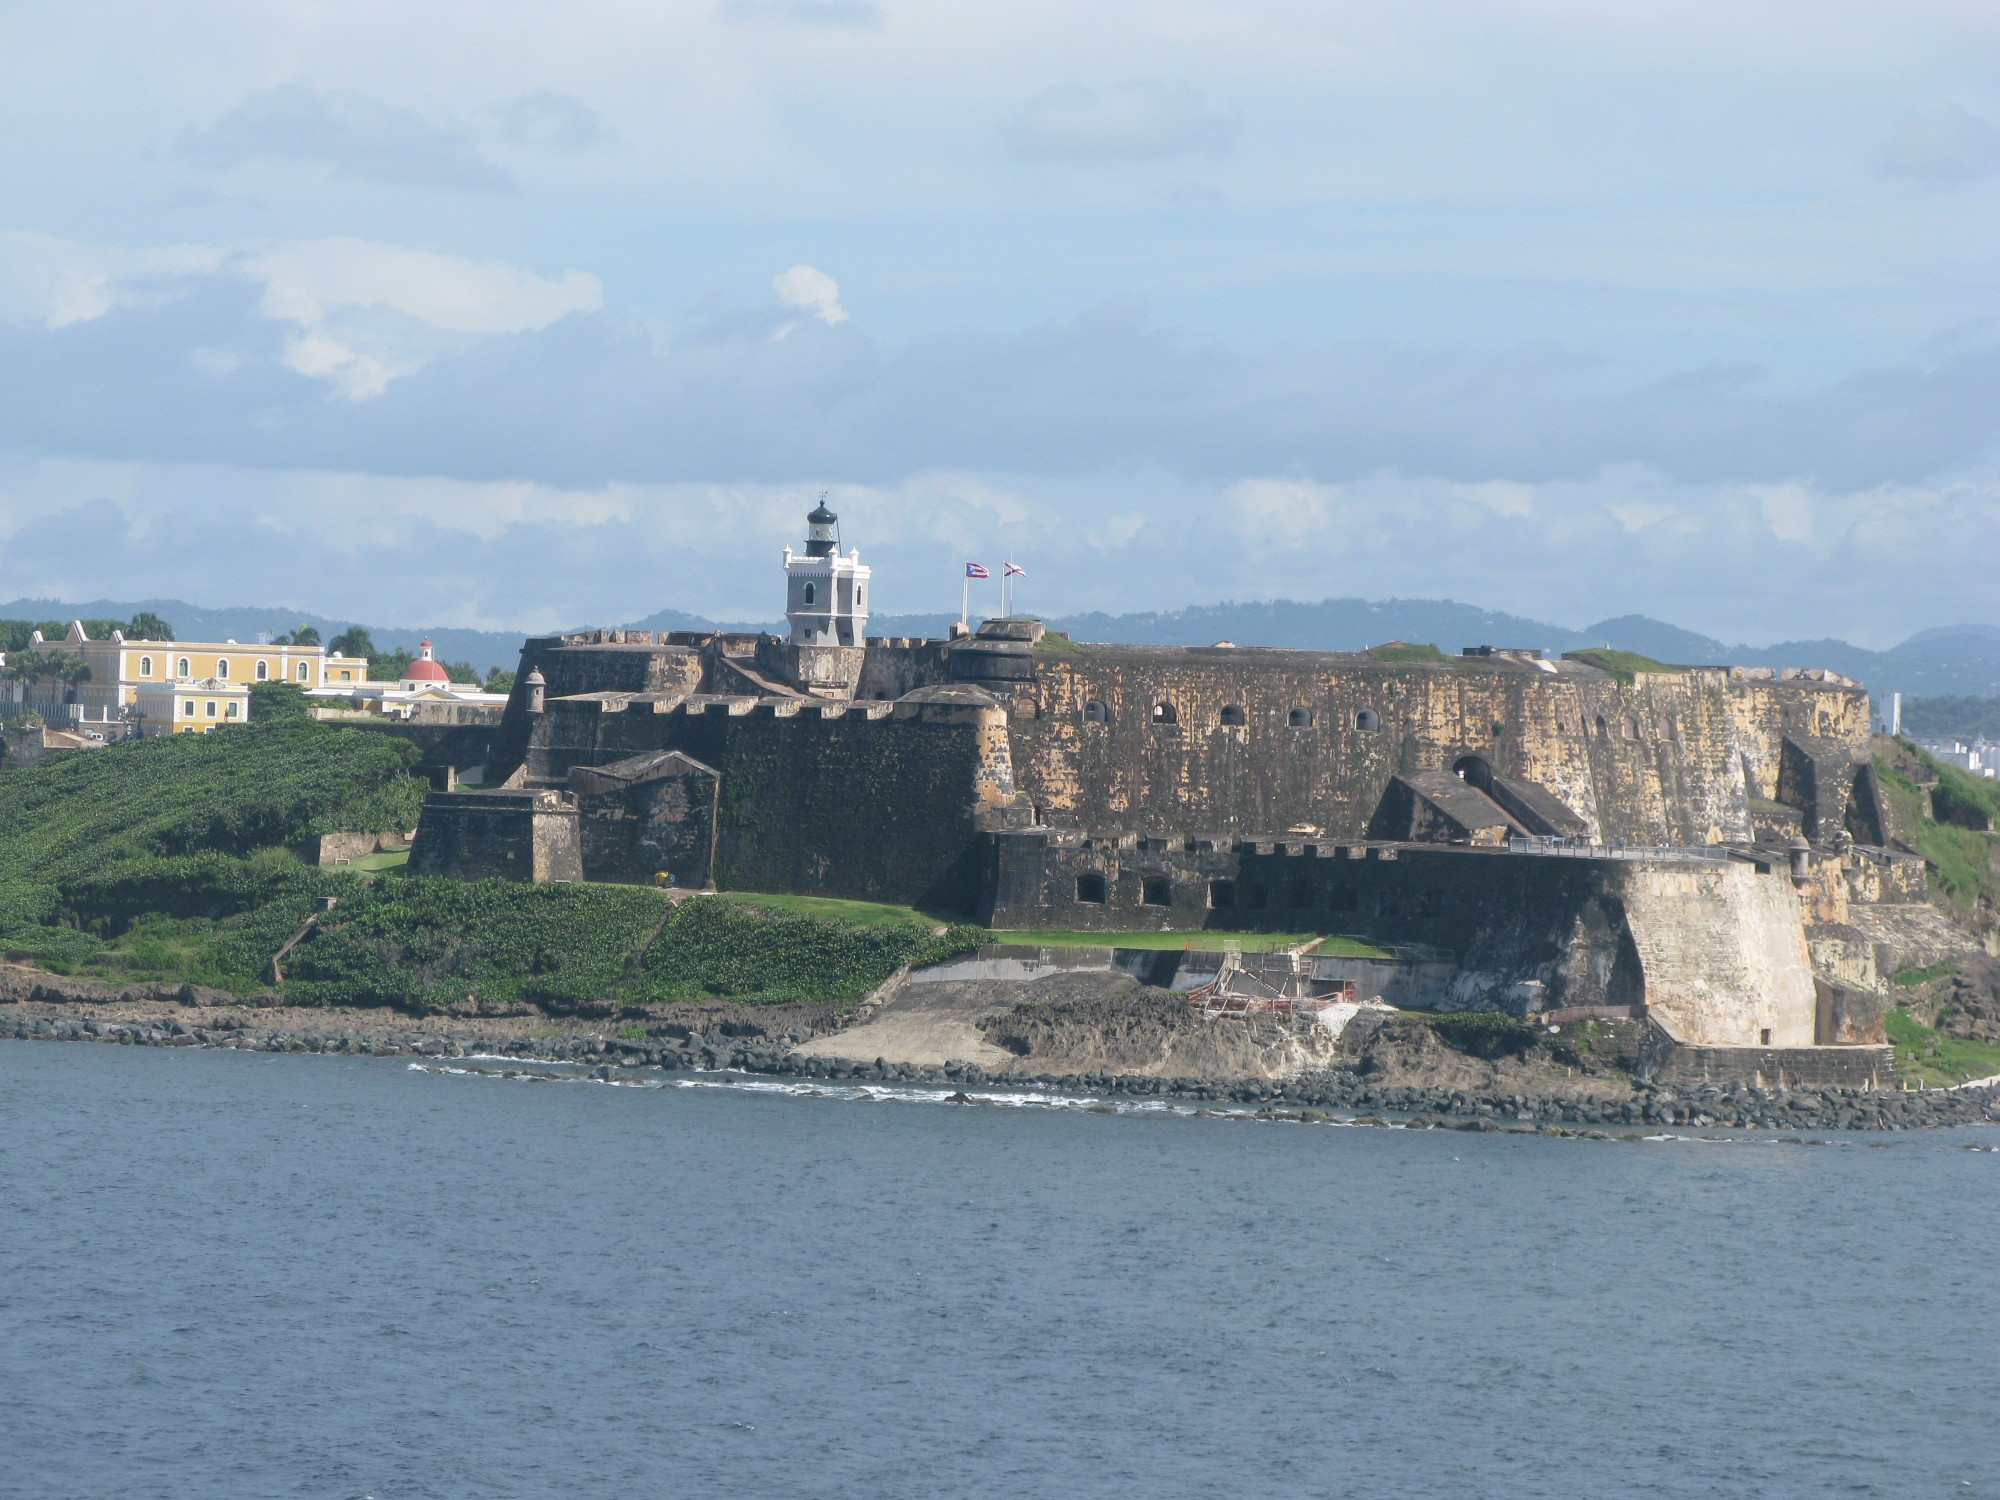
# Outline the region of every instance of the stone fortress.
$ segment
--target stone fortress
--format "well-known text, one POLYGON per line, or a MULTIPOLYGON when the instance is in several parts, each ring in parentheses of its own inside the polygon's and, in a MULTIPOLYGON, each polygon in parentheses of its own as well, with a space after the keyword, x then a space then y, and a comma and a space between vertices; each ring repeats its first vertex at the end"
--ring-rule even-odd
POLYGON ((1343 934, 1396 956, 1312 961, 1397 1003, 1532 1015, 1645 1014, 1667 1044, 1755 1051, 1762 1074, 1827 1067, 1884 1067, 1881 1043, 1881 965, 1907 957, 1928 919, 1921 861, 1897 850, 1873 770, 1866 691, 1831 672, 1705 667, 1620 671, 1617 659, 1480 646, 1455 657, 1403 645, 1356 653, 1074 644, 1031 619, 997 619, 941 640, 867 637, 868 572, 823 503, 810 514, 804 552, 785 551, 789 635, 599 630, 529 639, 487 758, 487 788, 433 794, 411 859, 414 872, 546 881, 584 879, 836 896, 913 905, 997 928, 1107 931, 1216 928, 1343 934))

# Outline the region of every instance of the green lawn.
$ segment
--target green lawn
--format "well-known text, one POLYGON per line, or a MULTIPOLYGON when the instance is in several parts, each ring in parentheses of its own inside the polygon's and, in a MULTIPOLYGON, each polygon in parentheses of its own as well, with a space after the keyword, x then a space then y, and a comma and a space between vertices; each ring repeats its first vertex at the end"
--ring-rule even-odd
POLYGON ((410 854, 408 847, 395 850, 383 851, 358 858, 341 867, 351 871, 366 873, 379 873, 392 870, 401 870, 407 866, 410 854))
POLYGON ((2000 1076, 2000 1045, 1943 1036, 1933 1028, 1923 1025, 1899 1006, 1888 1012, 1886 1027, 1889 1040, 1895 1045, 1899 1072, 1904 1080, 1935 1085, 1953 1085, 1973 1079, 2000 1076))
MULTIPOLYGON (((1092 932, 1049 930, 1004 930, 993 933, 995 942, 1011 945, 1061 947, 1113 947, 1158 950, 1218 951, 1232 945, 1246 952, 1267 952, 1297 948, 1314 940, 1315 934, 1206 931, 1172 931, 1092 932)), ((1389 951, 1354 938, 1326 937, 1314 951, 1323 955, 1380 958, 1394 957, 1389 951)))
POLYGON ((822 897, 732 891, 713 894, 715 899, 776 914, 807 917, 857 926, 889 926, 920 925, 932 930, 944 924, 907 906, 822 897))
POLYGON ((1636 672, 1661 673, 1678 673, 1685 669, 1674 665, 1664 663, 1635 652, 1607 649, 1593 649, 1570 654, 1599 666, 1626 685, 1632 683, 1636 672))

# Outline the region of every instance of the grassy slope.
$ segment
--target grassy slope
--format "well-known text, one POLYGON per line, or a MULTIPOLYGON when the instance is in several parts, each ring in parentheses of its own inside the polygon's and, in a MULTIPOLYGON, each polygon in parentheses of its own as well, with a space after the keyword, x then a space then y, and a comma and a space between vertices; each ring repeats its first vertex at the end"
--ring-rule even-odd
MULTIPOLYGON (((1940 821, 1926 814, 1923 793, 1908 771, 1880 755, 1875 762, 1879 783, 1890 808, 1897 835, 1923 856, 1934 872, 1936 884, 1956 905, 1966 907, 1978 902, 2000 903, 2000 877, 1994 870, 1994 835, 1940 821)), ((1939 764, 1924 751, 1906 741, 1898 741, 1899 748, 1938 781, 1932 798, 1982 808, 2000 827, 2000 785, 1939 764)))
POLYGON ((164 980, 250 991, 265 985, 271 956, 328 895, 339 903, 286 962, 284 994, 290 1001, 428 1007, 478 1001, 632 1005, 721 995, 747 1001, 855 999, 903 963, 931 961, 978 943, 978 930, 946 927, 902 909, 795 898, 689 900, 677 907, 660 891, 599 885, 541 887, 405 877, 392 855, 333 870, 312 869, 281 847, 315 832, 409 828, 425 788, 407 774, 410 748, 384 737, 299 721, 256 724, 207 736, 135 742, 0 773, 0 954, 60 971, 125 981, 164 980))
POLYGON ((1899 1006, 1890 1011, 1885 1021, 1889 1040, 1895 1045, 1900 1075, 1907 1081, 1946 1086, 1981 1078, 2000 1076, 2000 1045, 1946 1036, 1920 1022, 1899 1006))

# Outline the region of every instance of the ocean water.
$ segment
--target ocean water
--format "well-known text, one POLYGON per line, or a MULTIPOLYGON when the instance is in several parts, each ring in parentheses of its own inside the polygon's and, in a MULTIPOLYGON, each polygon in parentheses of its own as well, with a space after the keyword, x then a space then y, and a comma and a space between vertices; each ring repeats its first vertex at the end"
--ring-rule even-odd
POLYGON ((1629 1143, 1228 1121, 1149 1109, 1108 1114, 1015 1101, 968 1108, 923 1089, 888 1098, 694 1078, 655 1088, 512 1079, 371 1059, 6 1042, 0 1051, 0 1490, 6 1496, 1478 1496, 2000 1496, 2000 1130, 1857 1137, 1809 1147, 1756 1137, 1629 1143))

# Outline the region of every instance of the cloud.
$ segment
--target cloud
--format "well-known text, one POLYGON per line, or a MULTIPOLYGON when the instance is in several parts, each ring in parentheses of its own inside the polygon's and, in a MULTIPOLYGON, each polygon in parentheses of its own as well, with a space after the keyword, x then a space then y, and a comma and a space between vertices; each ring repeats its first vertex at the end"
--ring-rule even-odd
POLYGON ((1200 151, 1221 151, 1231 144, 1236 134, 1235 122, 1212 109, 1203 95, 1188 85, 1138 79, 1098 90, 1076 82, 1055 86, 1029 100, 1004 134, 1018 155, 1037 160, 1162 159, 1200 151))
POLYGON ((1896 128, 1881 164, 1886 175, 1939 184, 1967 183, 2000 172, 2000 131, 1987 121, 1958 106, 1952 105, 1930 112, 1906 116, 1896 128))
POLYGON ((433 122, 418 113, 351 90, 320 91, 303 81, 252 93, 205 128, 188 127, 176 142, 176 154, 196 165, 226 171, 259 162, 303 162, 327 167, 338 177, 398 185, 505 193, 515 189, 512 175, 486 158, 463 130, 433 122))
POLYGON ((880 25, 883 19, 880 7, 869 0, 724 0, 717 7, 717 14, 726 21, 737 23, 773 22, 797 25, 871 29, 880 25))
MULTIPOLYGON (((840 305, 838 284, 831 277, 809 265, 798 264, 772 278, 774 289, 783 305, 807 314, 830 326, 847 321, 850 314, 840 305)), ((774 340, 782 339, 795 330, 800 324, 796 320, 783 323, 771 336, 774 340)))
POLYGON ((595 144, 603 135, 598 114, 573 96, 545 89, 526 94, 506 105, 501 113, 502 130, 506 138, 515 145, 560 151, 578 151, 595 144))
MULTIPOLYGON (((380 396, 390 382, 477 338, 537 330, 565 316, 602 307, 602 290, 595 277, 573 270, 554 280, 503 262, 479 261, 351 238, 128 250, 78 244, 49 236, 0 232, 0 317, 35 320, 54 330, 97 321, 124 307, 162 308, 229 281, 258 287, 257 312, 285 332, 280 361, 297 373, 327 382, 350 400, 380 396)), ((213 329, 183 350, 188 371, 209 379, 237 373, 253 362, 242 350, 259 339, 241 324, 213 329)))

